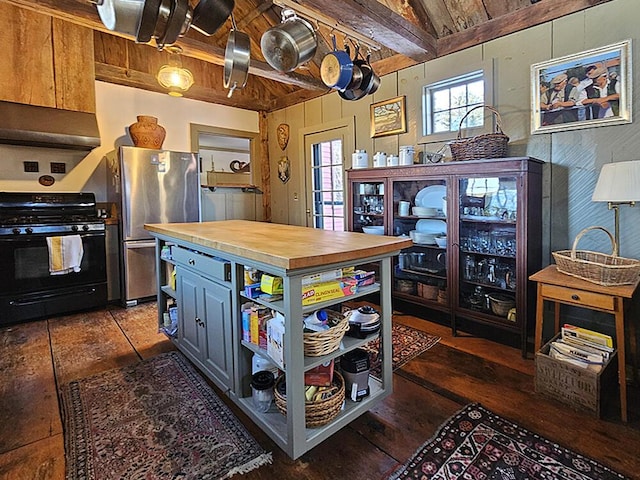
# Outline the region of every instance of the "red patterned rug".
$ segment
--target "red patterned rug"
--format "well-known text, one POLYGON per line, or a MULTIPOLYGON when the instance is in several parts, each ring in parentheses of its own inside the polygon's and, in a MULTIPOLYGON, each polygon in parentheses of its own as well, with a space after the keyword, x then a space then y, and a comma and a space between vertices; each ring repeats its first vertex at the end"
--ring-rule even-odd
POLYGON ((389 480, 411 479, 427 480, 431 479, 448 480, 459 479, 474 480, 622 480, 626 478, 597 462, 556 444, 511 422, 500 417, 478 404, 470 404, 444 423, 434 436, 428 441, 401 467, 392 474, 389 480))
MULTIPOLYGON (((440 337, 430 335, 414 328, 400 324, 393 323, 392 328, 392 368, 396 370, 409 361, 430 348, 439 342, 440 337)), ((370 364, 370 374, 379 380, 381 377, 381 356, 379 350, 380 345, 379 338, 366 344, 363 348, 369 352, 370 364)))
POLYGON ((183 355, 178 352, 169 352, 128 367, 112 370, 65 385, 62 389, 62 399, 67 479, 97 480, 102 479, 212 479, 227 478, 236 473, 245 473, 271 461, 271 453, 266 453, 183 355))

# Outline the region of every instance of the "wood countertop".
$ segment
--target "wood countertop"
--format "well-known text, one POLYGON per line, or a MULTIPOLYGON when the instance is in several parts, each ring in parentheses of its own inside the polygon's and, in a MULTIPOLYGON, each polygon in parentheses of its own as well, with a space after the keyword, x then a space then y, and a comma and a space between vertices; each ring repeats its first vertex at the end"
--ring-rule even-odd
POLYGON ((345 261, 356 260, 378 255, 391 254, 413 245, 411 239, 351 232, 338 232, 304 227, 243 220, 229 220, 211 222, 187 223, 146 224, 144 228, 151 232, 203 246, 245 258, 265 263, 288 270, 313 267, 345 261))

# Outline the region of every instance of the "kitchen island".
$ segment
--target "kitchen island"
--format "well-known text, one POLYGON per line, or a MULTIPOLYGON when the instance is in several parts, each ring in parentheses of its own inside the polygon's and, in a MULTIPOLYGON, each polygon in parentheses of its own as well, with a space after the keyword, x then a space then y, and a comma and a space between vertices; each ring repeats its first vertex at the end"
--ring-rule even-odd
POLYGON ((364 413, 392 392, 391 293, 391 258, 412 244, 410 239, 346 232, 336 232, 295 226, 237 220, 196 223, 150 224, 144 226, 156 238, 158 286, 158 319, 160 326, 165 325, 168 306, 176 302, 178 315, 177 331, 171 336, 178 348, 189 358, 292 458, 297 458, 364 413), (327 424, 312 429, 305 426, 304 373, 374 339, 381 335, 382 370, 381 379, 369 378, 370 394, 357 402, 347 399, 341 412, 327 424), (250 382, 253 355, 261 350, 258 346, 243 340, 241 305, 247 302, 253 302, 281 313, 285 319, 283 343, 286 387, 286 416, 273 406, 266 414, 256 411, 252 404, 250 382), (381 331, 365 338, 343 337, 340 349, 323 356, 304 356, 302 318, 316 310, 368 295, 379 292, 381 331), (344 297, 302 305, 303 277, 340 268, 364 266, 377 271, 376 282, 344 297), (283 294, 281 299, 266 300, 246 297, 244 275, 245 269, 253 269, 282 278, 283 294), (171 271, 175 266, 175 282, 171 281, 171 271))

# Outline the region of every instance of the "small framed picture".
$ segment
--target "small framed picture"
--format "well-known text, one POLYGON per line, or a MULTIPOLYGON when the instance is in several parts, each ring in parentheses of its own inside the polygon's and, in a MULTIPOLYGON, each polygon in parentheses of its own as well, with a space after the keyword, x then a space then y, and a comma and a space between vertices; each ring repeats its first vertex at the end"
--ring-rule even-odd
POLYGON ((626 40, 615 44, 582 52, 531 65, 531 96, 532 100, 531 121, 531 130, 534 134, 632 122, 632 95, 631 40, 626 40))
POLYGON ((372 138, 402 133, 407 132, 406 119, 405 96, 400 96, 370 105, 371 135, 372 138))

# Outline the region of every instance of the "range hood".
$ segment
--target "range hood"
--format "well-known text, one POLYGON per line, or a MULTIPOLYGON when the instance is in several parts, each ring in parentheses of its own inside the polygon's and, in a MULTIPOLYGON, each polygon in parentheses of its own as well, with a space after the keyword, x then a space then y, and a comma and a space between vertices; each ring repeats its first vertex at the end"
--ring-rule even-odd
POLYGON ((100 145, 99 131, 95 114, 4 101, 0 101, 0 143, 8 144, 72 149, 88 151, 100 145))

